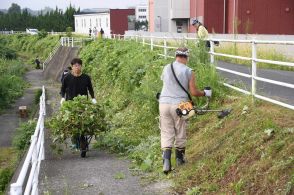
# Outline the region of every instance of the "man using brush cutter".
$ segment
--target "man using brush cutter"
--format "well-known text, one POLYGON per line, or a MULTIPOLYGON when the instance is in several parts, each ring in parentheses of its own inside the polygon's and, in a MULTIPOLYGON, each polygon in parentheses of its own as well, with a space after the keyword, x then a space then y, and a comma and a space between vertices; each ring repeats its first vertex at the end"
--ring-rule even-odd
POLYGON ((197 90, 195 75, 192 69, 187 66, 189 52, 187 48, 178 48, 175 53, 176 57, 174 62, 165 66, 162 73, 161 78, 163 82, 163 87, 159 97, 160 124, 161 134, 161 147, 163 151, 163 172, 167 174, 171 171, 171 160, 172 148, 175 147, 175 151, 176 161, 177 165, 181 165, 185 163, 185 159, 184 157, 185 153, 186 137, 186 131, 187 121, 183 115, 189 116, 193 112, 187 113, 180 115, 175 111, 179 109, 184 111, 193 109, 193 104, 191 96, 198 96, 196 97, 204 96, 211 97, 212 91, 209 86, 203 91, 197 90))

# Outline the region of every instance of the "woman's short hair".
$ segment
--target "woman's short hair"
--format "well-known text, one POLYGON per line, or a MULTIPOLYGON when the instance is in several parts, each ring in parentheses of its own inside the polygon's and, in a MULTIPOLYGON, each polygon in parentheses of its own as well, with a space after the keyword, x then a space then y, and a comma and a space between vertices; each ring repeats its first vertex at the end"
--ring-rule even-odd
POLYGON ((74 58, 73 60, 72 58, 71 65, 78 64, 82 65, 82 60, 79 58, 74 58))

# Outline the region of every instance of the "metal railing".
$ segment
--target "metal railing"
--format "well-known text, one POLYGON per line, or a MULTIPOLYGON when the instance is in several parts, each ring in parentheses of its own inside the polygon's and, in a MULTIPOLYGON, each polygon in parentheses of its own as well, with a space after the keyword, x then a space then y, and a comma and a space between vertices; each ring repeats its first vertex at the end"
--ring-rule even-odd
POLYGON ((31 194, 33 195, 38 194, 38 180, 41 161, 45 159, 44 148, 44 124, 46 112, 45 97, 45 88, 43 85, 42 90, 42 94, 40 97, 40 103, 39 116, 35 131, 31 138, 31 143, 24 162, 18 177, 15 183, 11 184, 10 189, 10 195, 19 195, 23 194, 27 195, 31 194))
POLYGON ((44 71, 46 67, 49 63, 58 50, 61 44, 60 43, 59 41, 56 45, 49 54, 49 55, 45 60, 42 65, 42 67, 43 71, 44 71))
POLYGON ((80 47, 84 46, 85 42, 87 41, 91 41, 95 39, 94 37, 85 38, 81 38, 67 37, 61 37, 60 41, 60 45, 62 46, 69 47, 80 47))
MULTIPOLYGON (((237 87, 227 83, 223 83, 225 86, 243 93, 278 105, 294 110, 294 105, 292 105, 257 94, 256 89, 256 81, 261 81, 267 83, 273 84, 294 89, 294 84, 282 82, 274 80, 264 78, 257 76, 257 63, 260 62, 279 65, 282 66, 294 67, 294 62, 288 62, 276 61, 264 59, 259 59, 257 56, 257 44, 273 44, 294 45, 294 41, 278 41, 254 40, 246 40, 224 39, 216 39, 212 38, 206 40, 210 42, 211 47, 209 52, 210 56, 210 63, 213 64, 215 63, 215 56, 221 56, 231 58, 244 60, 251 61, 251 74, 248 74, 219 67, 216 66, 216 69, 236 75, 248 78, 251 78, 251 92, 237 87), (250 57, 246 57, 226 54, 220 53, 215 52, 214 45, 214 41, 224 42, 239 43, 244 43, 251 44, 252 53, 250 57)), ((178 47, 168 46, 168 41, 181 41, 185 43, 188 41, 200 41, 196 38, 184 37, 166 37, 168 36, 160 37, 151 36, 129 35, 112 35, 112 38, 117 39, 121 39, 125 40, 127 39, 131 39, 146 45, 150 46, 151 51, 156 47, 163 48, 163 54, 158 52, 158 55, 163 56, 165 59, 170 58, 174 58, 174 56, 168 56, 168 49, 175 49, 178 47), (160 40, 156 43, 155 45, 155 40, 160 40)))

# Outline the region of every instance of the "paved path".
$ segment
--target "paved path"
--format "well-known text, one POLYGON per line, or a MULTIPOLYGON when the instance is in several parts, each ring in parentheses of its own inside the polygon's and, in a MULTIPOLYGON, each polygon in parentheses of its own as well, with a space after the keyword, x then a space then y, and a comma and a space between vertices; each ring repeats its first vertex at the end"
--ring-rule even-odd
MULTIPOLYGON (((259 81, 257 81, 257 92, 259 95, 263 95, 289 104, 294 105, 294 89, 277 85, 267 83, 259 81)), ((278 81, 294 84, 294 71, 270 70, 272 69, 263 69, 259 68, 261 69, 257 69, 257 75, 260 77, 278 81)), ((239 76, 229 73, 218 70, 225 79, 226 77, 227 83, 235 85, 237 84, 241 84, 241 88, 245 89, 249 91, 251 90, 251 78, 247 78, 239 76)), ((230 63, 218 61, 217 66, 228 69, 244 73, 251 74, 251 68, 247 66, 230 63)))
POLYGON ((34 70, 27 72, 25 75, 25 80, 29 82, 30 83, 30 87, 25 90, 24 93, 23 97, 22 97, 15 101, 15 103, 11 105, 8 109, 4 110, 2 114, 0 116, 0 147, 10 147, 12 144, 13 137, 15 133, 16 128, 18 128, 21 122, 23 122, 27 120, 28 119, 21 119, 19 116, 18 110, 19 106, 27 106, 29 110, 30 109, 33 103, 35 95, 36 89, 41 88, 42 72, 41 70, 34 70))
MULTIPOLYGON (((146 186, 142 186, 140 177, 136 176, 133 176, 129 169, 130 164, 129 161, 117 158, 116 156, 97 149, 91 149, 91 146, 86 158, 81 158, 79 152, 73 152, 68 148, 64 148, 63 154, 59 155, 52 151, 51 146, 50 132, 46 131, 45 152, 45 160, 42 162, 39 177, 39 184, 40 194, 46 194, 61 195, 65 194, 78 195, 84 194, 91 195, 128 195, 132 194, 137 195, 144 194, 148 195, 159 194, 169 194, 165 191, 170 187, 170 182, 158 182, 146 186), (115 179, 118 175, 122 176, 122 179, 115 179)), ((47 103, 47 118, 59 109, 59 102, 60 98, 58 94, 59 90, 58 84, 53 84, 56 86, 47 86, 47 94, 48 98, 47 103)))

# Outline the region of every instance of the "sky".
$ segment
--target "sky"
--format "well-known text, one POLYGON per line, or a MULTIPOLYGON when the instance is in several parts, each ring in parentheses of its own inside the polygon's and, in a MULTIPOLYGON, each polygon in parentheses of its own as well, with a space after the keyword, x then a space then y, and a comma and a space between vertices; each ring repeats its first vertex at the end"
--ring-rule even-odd
POLYGON ((61 9, 65 9, 70 3, 76 7, 76 8, 80 7, 81 9, 92 8, 128 8, 128 7, 137 5, 143 3, 147 3, 148 0, 0 0, 0 9, 8 9, 11 5, 12 3, 16 3, 22 7, 20 8, 29 8, 33 10, 39 10, 47 6, 48 7, 54 8, 57 6, 61 9))

